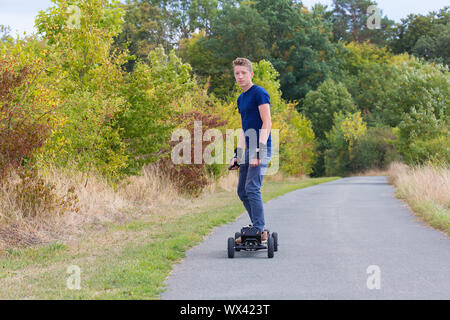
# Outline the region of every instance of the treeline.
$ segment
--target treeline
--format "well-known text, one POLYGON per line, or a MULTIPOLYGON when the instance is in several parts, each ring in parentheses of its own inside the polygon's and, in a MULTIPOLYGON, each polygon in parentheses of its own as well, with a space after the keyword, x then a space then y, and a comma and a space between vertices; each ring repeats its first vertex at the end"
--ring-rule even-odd
POLYGON ((399 25, 382 16, 380 29, 367 29, 367 7, 375 2, 335 0, 331 9, 318 5, 309 10, 298 1, 286 0, 235 1, 231 0, 129 1, 125 4, 103 0, 68 1, 56 0, 53 7, 39 13, 35 20, 38 34, 22 39, 13 39, 3 27, 0 44, 0 167, 1 177, 6 177, 10 168, 57 166, 72 167, 85 173, 87 185, 91 171, 98 171, 114 185, 124 177, 139 174, 143 165, 157 163, 166 176, 186 192, 197 196, 206 184, 208 174, 218 178, 226 172, 226 165, 208 164, 174 165, 170 159, 171 134, 175 128, 187 128, 193 134, 193 121, 202 121, 203 133, 210 128, 240 128, 240 118, 236 108, 236 99, 240 92, 234 81, 230 62, 240 55, 255 61, 255 82, 266 88, 271 96, 272 127, 280 130, 280 170, 293 175, 340 175, 375 167, 384 167, 394 160, 402 158, 411 163, 430 161, 436 162, 449 161, 449 92, 448 51, 445 46, 448 34, 449 8, 425 16, 411 15, 399 25), (422 51, 423 43, 433 42, 433 51, 422 51))
MULTIPOLYGON (((209 84, 208 92, 222 99, 232 96, 236 89, 230 63, 236 56, 244 56, 254 61, 268 60, 278 73, 282 98, 295 104, 296 109, 310 121, 316 138, 313 175, 341 175, 374 167, 384 168, 393 160, 404 158, 409 163, 422 163, 426 161, 449 161, 448 138, 448 73, 450 38, 450 14, 449 7, 425 15, 411 14, 397 24, 380 12, 378 28, 369 28, 370 20, 369 7, 378 4, 374 1, 362 0, 355 1, 334 0, 331 8, 316 4, 310 11, 299 1, 286 0, 264 1, 129 1, 126 6, 127 14, 123 32, 116 40, 117 45, 129 44, 130 52, 144 60, 146 51, 159 44, 169 49, 175 49, 178 56, 191 65, 200 82, 209 84), (339 121, 333 114, 339 111, 349 114, 353 120, 360 111, 361 125, 368 127, 357 137, 334 140, 331 130, 339 121), (145 12, 157 12, 149 21, 145 12), (148 28, 150 23, 158 25, 160 29, 148 28)), ((132 70, 132 62, 126 66, 132 70)))

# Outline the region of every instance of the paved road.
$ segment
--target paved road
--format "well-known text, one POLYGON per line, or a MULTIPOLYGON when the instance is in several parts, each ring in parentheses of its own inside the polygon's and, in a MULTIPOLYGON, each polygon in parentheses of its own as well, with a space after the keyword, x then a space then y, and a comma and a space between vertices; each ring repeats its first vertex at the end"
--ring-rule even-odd
POLYGON ((162 294, 161 299, 344 299, 450 299, 450 241, 444 233, 431 229, 418 220, 403 202, 394 197, 394 188, 388 184, 385 177, 353 177, 339 180, 295 191, 265 203, 266 221, 270 230, 279 232, 279 250, 273 259, 267 259, 267 251, 251 252, 237 252, 234 259, 227 259, 226 239, 250 222, 246 213, 232 223, 215 229, 202 243, 188 251, 185 260, 176 265, 166 283, 168 290, 162 294))

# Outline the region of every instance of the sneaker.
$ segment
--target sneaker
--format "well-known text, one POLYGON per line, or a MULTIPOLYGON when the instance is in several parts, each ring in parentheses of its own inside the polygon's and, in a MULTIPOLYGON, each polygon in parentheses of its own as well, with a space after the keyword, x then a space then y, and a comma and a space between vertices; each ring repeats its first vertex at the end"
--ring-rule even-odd
POLYGON ((268 232, 265 230, 262 234, 261 238, 262 242, 264 242, 268 240, 268 232))

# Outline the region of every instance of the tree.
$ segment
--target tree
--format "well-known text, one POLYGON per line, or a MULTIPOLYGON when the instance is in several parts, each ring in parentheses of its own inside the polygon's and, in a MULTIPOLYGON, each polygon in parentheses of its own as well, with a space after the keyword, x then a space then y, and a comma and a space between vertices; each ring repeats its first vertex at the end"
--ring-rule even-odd
POLYGON ((434 30, 431 35, 424 35, 419 38, 415 44, 411 51, 413 55, 423 58, 429 61, 433 61, 439 63, 450 65, 450 50, 447 49, 450 47, 450 24, 445 25, 434 25, 433 28, 434 30))
POLYGON ((323 23, 323 17, 316 12, 310 13, 306 7, 302 6, 300 2, 289 0, 278 0, 274 1, 260 0, 253 5, 266 20, 269 26, 269 33, 266 41, 269 49, 269 60, 280 74, 280 82, 284 99, 299 101, 311 90, 315 90, 325 79, 335 73, 339 73, 339 54, 343 49, 340 45, 336 45, 330 42, 331 30, 331 25, 323 23))
POLYGON ((235 82, 232 69, 231 62, 238 57, 246 57, 253 61, 258 61, 264 58, 267 54, 267 37, 268 27, 267 22, 254 8, 244 5, 237 7, 227 5, 218 13, 217 17, 213 19, 211 27, 211 34, 194 35, 192 39, 186 40, 182 43, 180 53, 192 66, 196 74, 201 75, 205 81, 207 77, 211 77, 210 84, 210 91, 223 98, 227 96, 233 90, 235 82))
POLYGON ((112 182, 120 177, 120 172, 126 165, 126 143, 120 139, 119 128, 114 128, 115 114, 126 108, 126 102, 119 89, 122 84, 124 72, 121 67, 128 57, 127 51, 112 50, 113 37, 120 33, 124 13, 117 3, 104 0, 90 0, 81 2, 75 7, 70 7, 68 0, 52 0, 56 5, 44 11, 40 11, 36 20, 36 25, 39 35, 45 39, 49 54, 45 58, 49 66, 46 72, 53 79, 63 105, 60 111, 65 119, 65 125, 52 134, 39 159, 42 166, 52 164, 57 166, 76 165, 77 169, 85 173, 87 182, 91 170, 96 170, 112 182))
POLYGON ((126 63, 127 71, 131 71, 138 60, 145 61, 150 51, 161 45, 166 50, 170 50, 175 42, 176 33, 171 23, 170 12, 167 11, 164 5, 165 1, 152 1, 128 0, 122 6, 125 11, 124 22, 121 33, 115 37, 114 46, 117 48, 128 48, 130 54, 136 58, 126 63))
POLYGON ((385 44, 389 37, 390 29, 395 22, 382 15, 380 10, 380 30, 372 30, 368 28, 367 24, 370 14, 368 14, 368 8, 371 6, 377 6, 376 1, 366 0, 333 0, 333 7, 334 7, 331 19, 334 27, 333 31, 335 41, 341 41, 348 42, 353 41, 357 43, 368 41, 381 45, 385 44))
POLYGON ((206 77, 211 76, 211 91, 219 96, 224 97, 230 93, 235 85, 230 64, 237 56, 243 56, 255 61, 263 59, 270 61, 279 73, 281 87, 284 99, 301 101, 309 90, 314 89, 328 77, 339 72, 339 54, 343 46, 330 43, 331 26, 323 24, 322 16, 318 13, 312 14, 295 0, 279 0, 273 1, 260 0, 244 2, 238 7, 225 6, 212 21, 211 32, 188 40, 181 45, 182 51, 181 56, 186 57, 196 73, 206 77), (194 55, 188 52, 199 53, 194 55))
POLYGON ((10 36, 11 28, 10 26, 7 26, 0 24, 0 42, 10 42, 12 41, 12 37, 10 36))
POLYGON ((325 171, 327 176, 340 175, 345 175, 351 172, 351 163, 354 156, 354 146, 361 138, 365 136, 367 130, 366 125, 362 119, 360 112, 349 114, 340 111, 334 114, 334 124, 332 129, 326 133, 328 148, 325 153, 325 171))
POLYGON ((128 74, 122 89, 123 95, 128 103, 127 108, 117 114, 115 127, 120 133, 121 139, 126 142, 129 155, 125 172, 129 174, 139 174, 143 165, 155 162, 162 156, 162 150, 167 148, 171 131, 174 127, 173 120, 179 114, 171 107, 172 103, 183 96, 194 88, 195 83, 190 73, 192 68, 187 64, 183 64, 173 50, 167 55, 161 45, 159 47, 151 51, 148 58, 149 64, 138 61, 132 73, 128 74))
POLYGON ((344 56, 344 62, 341 66, 342 70, 341 74, 335 77, 336 80, 342 82, 352 96, 358 108, 362 113, 365 120, 369 125, 374 126, 378 123, 389 123, 388 119, 383 118, 384 110, 392 106, 383 103, 383 96, 390 90, 393 81, 397 80, 397 74, 392 66, 393 56, 385 47, 381 48, 368 42, 362 43, 356 43, 352 42, 345 45, 347 52, 344 56))
MULTIPOLYGON (((204 29, 207 34, 211 34, 212 20, 217 17, 219 10, 224 7, 231 6, 236 6, 239 1, 235 0, 176 0, 172 1, 164 0, 127 0, 123 7, 126 11, 123 30, 115 39, 115 47, 128 47, 131 54, 145 62, 150 51, 161 45, 168 52, 172 49, 177 48, 180 41, 191 38, 194 33, 204 29)), ((136 60, 132 60, 126 64, 127 71, 132 71, 136 60)))
POLYGON ((356 107, 351 96, 343 84, 337 83, 331 79, 327 79, 315 90, 308 93, 305 98, 301 107, 303 113, 312 123, 315 136, 319 139, 325 138, 325 133, 329 131, 332 128, 334 119, 334 114, 340 111, 349 113, 356 112, 356 107))
POLYGON ((56 96, 54 89, 49 83, 45 73, 47 66, 42 56, 46 55, 45 49, 36 56, 34 52, 37 48, 38 42, 35 38, 30 38, 26 41, 19 39, 14 43, 0 43, 0 183, 11 169, 20 169, 27 163, 29 168, 36 164, 31 159, 34 153, 40 151, 51 133, 60 123, 60 119, 55 115, 55 111, 61 102, 56 96))
POLYGON ((438 12, 433 11, 426 15, 414 14, 407 15, 407 18, 401 19, 401 23, 395 25, 392 40, 388 43, 394 53, 403 53, 405 52, 429 59, 433 59, 442 58, 442 62, 448 61, 448 45, 449 33, 448 28, 450 20, 450 7, 446 6, 438 12))

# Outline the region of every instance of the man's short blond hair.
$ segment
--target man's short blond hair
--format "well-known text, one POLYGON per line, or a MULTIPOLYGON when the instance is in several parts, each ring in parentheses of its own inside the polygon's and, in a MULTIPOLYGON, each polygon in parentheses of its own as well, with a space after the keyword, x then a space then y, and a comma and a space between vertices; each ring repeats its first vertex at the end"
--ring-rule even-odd
POLYGON ((233 70, 235 66, 243 66, 247 67, 247 69, 251 72, 253 72, 252 62, 249 60, 245 58, 239 58, 241 57, 237 58, 232 62, 233 70))

